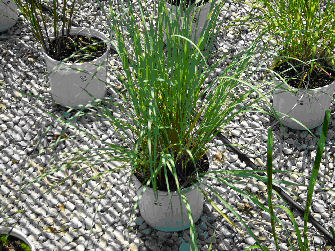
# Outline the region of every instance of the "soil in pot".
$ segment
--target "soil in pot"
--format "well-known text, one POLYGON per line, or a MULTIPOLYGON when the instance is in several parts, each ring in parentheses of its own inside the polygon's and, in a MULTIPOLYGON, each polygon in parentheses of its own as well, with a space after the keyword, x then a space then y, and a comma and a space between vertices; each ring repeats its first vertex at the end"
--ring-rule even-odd
MULTIPOLYGON (((184 164, 184 168, 182 168, 183 163, 187 160, 185 156, 181 158, 177 161, 175 165, 178 179, 181 189, 189 187, 198 182, 196 174, 196 170, 198 170, 198 173, 202 173, 208 171, 209 167, 209 163, 207 155, 205 154, 202 159, 201 159, 196 162, 196 167, 191 160, 184 164)), ((161 177, 157 176, 157 190, 162 191, 168 191, 167 186, 165 175, 163 169, 161 177)), ((150 169, 145 172, 140 172, 136 169, 134 174, 135 174, 138 180, 144 185, 150 177, 150 169)), ((177 191, 177 186, 173 174, 167 169, 167 173, 170 191, 177 191)), ((153 188, 152 182, 149 187, 153 188)), ((143 170, 142 168, 139 170, 143 170)))
POLYGON ((31 248, 23 241, 16 237, 12 236, 8 236, 8 238, 6 238, 6 235, 4 235, 0 234, 0 251, 31 251, 31 248))
POLYGON ((99 38, 95 37, 89 37, 81 35, 74 35, 70 34, 70 35, 61 37, 57 40, 55 39, 51 40, 47 53, 50 57, 58 61, 61 61, 67 58, 69 59, 65 62, 74 63, 80 63, 93 61, 94 59, 98 58, 104 54, 107 50, 107 46, 105 42, 99 38))
POLYGON ((330 65, 325 59, 321 59, 316 62, 322 66, 314 69, 309 76, 309 78, 305 76, 307 76, 310 66, 297 61, 298 60, 292 60, 284 62, 274 67, 274 71, 281 75, 287 82, 291 87, 313 89, 329 85, 335 80, 335 68, 330 65))

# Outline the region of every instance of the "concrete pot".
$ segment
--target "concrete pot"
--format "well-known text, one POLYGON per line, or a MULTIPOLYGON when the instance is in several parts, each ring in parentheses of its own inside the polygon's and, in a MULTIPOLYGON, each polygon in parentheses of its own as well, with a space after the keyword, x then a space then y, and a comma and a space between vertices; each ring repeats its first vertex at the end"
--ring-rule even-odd
MULTIPOLYGON (((44 52, 43 53, 47 68, 49 79, 51 83, 51 93, 54 101, 64 106, 75 107, 79 105, 85 105, 92 101, 93 97, 97 99, 105 97, 106 87, 105 83, 107 78, 106 67, 107 58, 110 48, 110 44, 107 43, 107 50, 102 56, 90 62, 78 63, 65 63, 53 59, 44 52)), ((84 35, 90 37, 97 37, 105 41, 108 39, 100 32, 93 29, 72 27, 70 34, 84 35)))
MULTIPOLYGON (((187 12, 190 17, 189 18, 190 25, 192 20, 192 34, 191 39, 194 43, 198 43, 199 40, 202 33, 204 29, 207 25, 209 20, 209 16, 211 9, 211 5, 214 4, 212 1, 209 2, 200 6, 193 7, 193 11, 187 12), (193 17, 193 20, 190 19, 193 17)), ((169 10, 171 15, 174 20, 176 19, 176 13, 179 13, 180 9, 179 10, 180 6, 177 6, 166 3, 166 8, 169 10)), ((183 16, 182 18, 186 15, 185 12, 181 15, 183 16)), ((181 24, 182 20, 179 20, 180 25, 181 24)))
MULTIPOLYGON (((14 237, 18 238, 26 243, 31 249, 31 251, 36 251, 35 247, 31 241, 27 238, 27 236, 20 231, 14 228, 10 233, 10 236, 14 236, 14 237)), ((8 234, 11 229, 9 228, 4 227, 0 227, 0 234, 8 234)))
MULTIPOLYGON (((293 93, 285 90, 275 90, 273 97, 273 108, 278 112, 286 114, 304 124, 307 128, 312 129, 322 124, 324 119, 325 112, 330 106, 335 89, 335 80, 332 84, 322 87, 314 89, 298 89, 290 87, 285 83, 283 85, 284 88, 293 90, 293 93)), ((279 114, 280 119, 283 124, 288 127, 293 129, 302 130, 306 129, 294 121, 290 118, 279 114)))
MULTIPOLYGON (((143 194, 143 184, 133 175, 132 177, 138 196, 142 195, 138 202, 141 215, 147 224, 158 230, 168 232, 185 230, 190 227, 190 223, 187 210, 183 201, 182 202, 182 207, 180 207, 180 200, 177 192, 171 192, 171 201, 167 192, 163 191, 158 191, 158 196, 156 201, 153 188, 148 187, 143 194)), ((204 196, 198 189, 199 184, 197 184, 182 190, 182 193, 186 196, 191 208, 193 218, 194 222, 197 222, 203 212, 204 196)))
POLYGON ((2 32, 10 28, 15 24, 18 19, 18 8, 14 1, 12 0, 0 0, 0 32, 2 32))

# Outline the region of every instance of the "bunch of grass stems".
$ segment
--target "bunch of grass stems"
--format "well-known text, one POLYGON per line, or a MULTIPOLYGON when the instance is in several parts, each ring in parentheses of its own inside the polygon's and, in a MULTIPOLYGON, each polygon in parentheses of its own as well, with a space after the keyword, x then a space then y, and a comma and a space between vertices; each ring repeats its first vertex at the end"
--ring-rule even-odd
MULTIPOLYGON (((305 70, 302 79, 307 80, 315 69, 329 74, 329 69, 323 64, 327 61, 334 71, 335 61, 334 55, 335 51, 335 2, 331 0, 273 0, 269 1, 265 0, 257 0, 245 2, 255 10, 257 10, 257 14, 250 15, 242 20, 236 20, 240 23, 246 22, 256 29, 265 31, 275 40, 277 45, 280 45, 279 52, 274 63, 274 67, 284 62, 294 62, 302 65, 305 70)), ((312 89, 313 85, 306 88, 312 89)))
MULTIPOLYGON (((110 99, 99 101, 82 109, 92 109, 97 112, 97 119, 110 122, 121 143, 110 143, 104 142, 106 146, 92 149, 77 149, 67 152, 67 157, 60 162, 55 159, 49 163, 50 169, 30 183, 31 184, 62 169, 70 169, 75 166, 96 165, 116 163, 116 166, 108 165, 109 169, 89 178, 89 180, 123 169, 129 170, 130 175, 138 172, 147 174, 146 186, 151 184, 157 194, 157 176, 171 173, 177 185, 177 191, 180 196, 180 203, 184 202, 188 210, 190 222, 191 250, 198 250, 197 233, 189 204, 178 181, 176 163, 179 159, 184 158, 195 163, 205 155, 210 143, 215 137, 217 133, 235 118, 246 112, 265 112, 259 104, 266 104, 270 107, 267 97, 272 91, 260 90, 261 86, 253 84, 250 77, 258 70, 251 70, 254 56, 259 53, 257 42, 233 59, 232 63, 218 76, 214 79, 207 81, 220 62, 208 66, 207 61, 210 55, 216 32, 217 20, 221 5, 212 8, 212 18, 200 41, 196 44, 191 41, 191 29, 187 20, 181 25, 177 19, 172 19, 165 7, 164 1, 160 1, 154 6, 149 7, 145 1, 137 1, 131 4, 122 3, 114 4, 110 3, 110 10, 103 9, 109 21, 114 45, 122 61, 124 77, 123 85, 126 90, 125 94, 120 93, 123 102, 114 102, 110 99), (134 7, 139 9, 140 17, 136 13, 134 7), (116 110, 121 116, 114 116, 116 110)), ((239 178, 265 180, 256 172, 266 172, 266 170, 209 170, 205 173, 196 172, 196 176, 205 189, 199 188, 216 210, 231 224, 240 230, 228 216, 221 211, 209 192, 222 204, 232 212, 256 241, 258 246, 265 250, 256 236, 244 220, 217 189, 211 185, 210 180, 216 180, 248 199, 265 211, 270 212, 256 197, 238 188, 235 183, 239 178)), ((49 114, 67 125, 76 129, 93 140, 100 140, 100 135, 96 135, 75 125, 72 121, 83 113, 79 110, 71 120, 53 114, 49 114)), ((61 182, 64 182, 77 172, 73 172, 61 182)), ((61 184, 57 182, 51 189, 61 184)), ((177 11, 177 15, 184 15, 177 11)), ((78 171, 85 171, 84 167, 78 171)), ((187 165, 182 165, 182 170, 187 165)))
POLYGON ((69 1, 63 0, 61 4, 58 0, 51 0, 51 8, 49 8, 49 1, 39 0, 14 0, 18 7, 20 11, 28 22, 28 23, 35 38, 41 45, 44 51, 47 53, 49 52, 49 47, 51 39, 51 35, 52 37, 57 43, 55 47, 55 52, 58 56, 63 46, 60 37, 69 36, 72 24, 72 20, 75 9, 76 0, 69 1), (53 34, 50 34, 50 23, 53 30, 53 34), (45 6, 48 7, 47 11, 45 6))

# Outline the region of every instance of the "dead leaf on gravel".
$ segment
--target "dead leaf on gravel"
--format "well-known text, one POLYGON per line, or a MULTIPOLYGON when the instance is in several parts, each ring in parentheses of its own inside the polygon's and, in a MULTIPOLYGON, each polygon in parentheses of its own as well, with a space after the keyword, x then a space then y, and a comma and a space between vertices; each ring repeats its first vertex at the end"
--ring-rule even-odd
POLYGON ((57 207, 61 210, 59 211, 65 211, 65 206, 62 204, 61 204, 57 207))
POLYGON ((0 103, 0 110, 5 111, 7 108, 5 105, 0 103))
POLYGON ((267 239, 267 238, 263 236, 260 236, 257 238, 261 241, 266 241, 267 239))
POLYGON ((64 139, 66 139, 68 136, 68 134, 64 133, 60 134, 54 134, 53 137, 54 140, 58 140, 59 138, 64 139))
POLYGON ((225 159, 224 158, 224 154, 223 153, 218 151, 213 157, 214 161, 221 163, 224 163, 225 159))

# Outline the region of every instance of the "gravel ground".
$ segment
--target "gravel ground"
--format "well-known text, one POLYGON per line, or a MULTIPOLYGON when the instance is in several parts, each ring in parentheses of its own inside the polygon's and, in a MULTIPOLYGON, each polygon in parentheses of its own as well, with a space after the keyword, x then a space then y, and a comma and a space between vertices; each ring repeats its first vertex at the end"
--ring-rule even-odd
MULTIPOLYGON (((96 148, 118 140, 118 135, 112 131, 108 122, 96 118, 94 111, 87 111, 78 119, 72 122, 79 127, 99 136, 95 141, 77 133, 75 129, 68 128, 48 114, 62 115, 67 114, 69 119, 73 118, 73 113, 68 113, 66 109, 52 103, 45 64, 41 57, 40 49, 21 18, 10 31, 1 34, 0 41, 0 150, 0 225, 4 218, 10 217, 7 223, 17 222, 17 228, 24 231, 40 250, 188 250, 190 241, 189 230, 171 233, 166 233, 155 230, 145 223, 136 209, 135 220, 129 224, 133 205, 136 200, 134 188, 129 182, 127 172, 113 173, 91 180, 89 179, 99 172, 108 170, 111 163, 107 163, 97 166, 82 166, 84 173, 74 175, 63 184, 48 192, 51 187, 67 175, 77 170, 60 170, 35 182, 20 193, 15 190, 28 183, 56 164, 66 150, 78 148, 96 148), (53 148, 59 135, 65 135, 64 139, 53 148), (31 95, 40 96, 40 101, 31 95), (15 214, 21 208, 24 212, 15 214)), ((270 116, 259 114, 246 114, 237 118, 225 128, 224 133, 235 144, 246 147, 243 151, 261 168, 266 159, 266 140, 267 128, 272 124, 275 139, 274 166, 280 170, 295 171, 291 174, 279 174, 276 178, 307 185, 316 151, 317 139, 305 132, 281 128, 270 116)), ((248 236, 244 230, 240 232, 217 213, 210 203, 205 202, 203 215, 197 224, 200 250, 208 250, 211 245, 213 250, 241 250, 255 243, 254 239, 248 236)), ((334 107, 332 104, 332 118, 329 130, 327 143, 313 202, 312 211, 314 217, 327 228, 335 225, 335 185, 334 164, 335 138, 334 107)), ((217 188, 227 201, 237 209, 243 219, 265 245, 274 251, 274 244, 270 234, 269 216, 227 186, 213 182, 212 186, 217 188)), ((221 29, 217 41, 217 57, 227 56, 222 64, 222 68, 229 61, 231 57, 248 46, 257 35, 242 26, 238 28, 221 29)), ((213 166, 229 169, 250 169, 218 140, 213 140, 211 155, 213 166)), ((75 21, 85 27, 93 27, 106 33, 106 22, 99 7, 91 1, 85 1, 75 21)), ((231 20, 249 13, 248 7, 227 0, 220 18, 222 28, 231 20)), ((240 179, 236 187, 252 193, 264 204, 267 200, 265 184, 240 179)), ((330 250, 321 234, 312 225, 308 231, 311 250, 330 250)), ((121 69, 117 56, 111 55, 108 82, 116 88, 120 86, 117 77, 121 69)), ((291 196, 303 206, 306 199, 307 186, 293 188, 291 196)), ((285 241, 292 232, 280 231, 279 237, 281 250, 288 250, 288 245, 285 241)), ((223 205, 218 207, 239 226, 237 219, 223 205)), ((280 218, 290 229, 292 227, 288 218, 283 212, 277 211, 280 218)), ((110 89, 106 98, 116 98, 115 93, 110 89)), ((320 127, 311 131, 319 136, 320 127)), ((297 222, 302 226, 304 220, 298 217, 297 222)), ((255 76, 255 82, 262 76, 255 76)), ((223 70, 218 68, 216 74, 223 70)))

